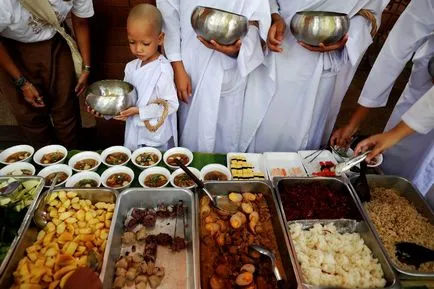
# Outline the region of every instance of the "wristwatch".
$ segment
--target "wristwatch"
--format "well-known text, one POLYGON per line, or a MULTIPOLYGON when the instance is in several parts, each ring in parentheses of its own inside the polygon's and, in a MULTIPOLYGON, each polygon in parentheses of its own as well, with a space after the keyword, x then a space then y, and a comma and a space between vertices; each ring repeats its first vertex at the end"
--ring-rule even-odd
POLYGON ((27 80, 24 76, 20 76, 16 81, 15 79, 15 84, 17 88, 21 90, 28 81, 27 80))

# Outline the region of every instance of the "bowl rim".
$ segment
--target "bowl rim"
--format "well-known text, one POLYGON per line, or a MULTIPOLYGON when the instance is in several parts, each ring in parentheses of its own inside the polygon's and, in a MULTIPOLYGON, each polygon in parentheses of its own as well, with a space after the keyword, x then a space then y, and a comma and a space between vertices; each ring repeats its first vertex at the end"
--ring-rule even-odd
MULTIPOLYGON (((12 169, 14 167, 22 166, 26 166, 33 171, 31 176, 34 176, 36 173, 36 169, 34 165, 28 162, 25 162, 21 161, 19 162, 11 163, 7 165, 0 169, 0 175, 4 176, 8 176, 6 172, 12 172, 8 169, 12 169)), ((18 169, 20 168, 15 168, 18 169)), ((25 169, 27 168, 22 168, 25 169)), ((20 175, 23 176, 25 175, 20 175)), ((12 174, 11 176, 13 176, 12 174)))
POLYGON ((206 165, 200 170, 203 181, 206 181, 205 178, 206 173, 216 170, 220 172, 225 174, 228 178, 228 181, 232 180, 232 176, 229 169, 225 166, 220 164, 215 163, 211 163, 206 165), (211 168, 213 169, 210 169, 211 168))
POLYGON ((131 168, 121 165, 117 165, 110 167, 103 172, 100 177, 101 177, 101 183, 105 188, 116 189, 116 190, 123 189, 131 185, 134 180, 135 176, 134 172, 131 168), (120 172, 119 170, 126 170, 122 173, 127 173, 131 178, 131 180, 127 185, 120 187, 115 188, 111 187, 106 184, 106 181, 110 175, 120 172))
POLYGON ((85 91, 86 98, 92 88, 98 84, 110 82, 125 83, 129 85, 130 89, 128 92, 129 93, 133 91, 135 89, 133 85, 129 82, 123 80, 115 79, 102 79, 104 80, 99 80, 92 83, 86 88, 86 93, 85 91))
POLYGON ((306 10, 305 10, 301 10, 303 11, 298 11, 294 14, 298 15, 315 16, 321 16, 344 17, 349 18, 347 14, 339 12, 327 11, 306 10), (313 14, 318 14, 316 15, 313 14))
POLYGON ((22 144, 18 145, 15 145, 7 148, 1 152, 0 153, 0 163, 1 163, 5 165, 13 164, 5 162, 6 157, 9 156, 8 150, 9 151, 13 150, 19 147, 25 147, 29 150, 23 149, 23 151, 30 152, 30 156, 23 160, 21 160, 14 163, 23 162, 29 162, 32 158, 35 153, 35 149, 33 146, 26 144, 22 144))
MULTIPOLYGON (((167 159, 170 155, 174 154, 174 151, 178 150, 176 149, 184 150, 189 158, 190 158, 188 163, 186 165, 187 167, 193 162, 194 156, 193 152, 188 149, 189 148, 181 147, 173 147, 165 152, 163 156, 163 160, 166 165, 173 170, 179 169, 181 167, 177 166, 173 166, 167 163, 167 159), (191 159, 190 157, 191 155, 191 159)), ((183 152, 178 152, 181 153, 183 152)))
MULTIPOLYGON (((45 179, 45 177, 52 173, 56 171, 59 171, 64 172, 68 174, 68 177, 62 182, 56 184, 55 187, 57 187, 61 186, 67 182, 69 178, 73 175, 73 171, 72 170, 68 165, 64 164, 55 164, 53 165, 47 166, 40 170, 37 176, 39 176, 45 179), (54 171, 47 174, 44 173, 51 170, 53 170, 54 171), (56 170, 54 169, 59 168, 59 170, 56 170)), ((48 188, 51 186, 46 184, 45 183, 44 187, 48 188)))
POLYGON ((78 181, 84 179, 84 175, 92 175, 87 178, 90 178, 97 181, 98 182, 98 186, 96 187, 100 187, 101 185, 101 176, 97 173, 93 171, 81 171, 71 176, 70 177, 65 184, 65 187, 74 187, 75 183, 74 184, 70 184, 74 179, 75 178, 77 179, 78 177, 78 181), (94 178, 90 177, 93 176, 94 178))
POLYGON ((156 166, 158 167, 150 167, 146 169, 141 172, 138 178, 139 183, 142 187, 147 188, 153 189, 166 187, 170 182, 171 173, 170 172, 168 169, 160 166, 156 166), (161 170, 166 174, 163 174, 167 177, 167 181, 166 182, 163 186, 157 187, 150 187, 145 185, 144 182, 144 178, 148 175, 153 174, 152 170, 153 171, 157 170, 155 169, 161 170))
MULTIPOLYGON (((112 146, 105 149, 100 153, 102 163, 108 167, 118 166, 122 166, 126 164, 130 161, 132 154, 130 149, 124 146, 116 145, 117 146, 112 146), (112 153, 113 152, 108 153, 109 150, 113 150, 117 149, 126 150, 124 151, 119 151, 125 153, 128 155, 128 160, 121 164, 111 165, 105 162, 105 158, 106 158, 108 154, 112 153)), ((115 150, 114 152, 116 152, 115 150)))
MULTIPOLYGON (((197 186, 195 183, 193 186, 185 187, 177 186, 174 182, 175 177, 183 173, 186 173, 181 169, 183 168, 179 168, 172 172, 172 173, 170 177, 170 182, 172 186, 176 188, 187 189, 191 189, 197 186)), ((196 168, 192 167, 188 167, 201 181, 202 179, 202 175, 200 171, 196 168)))
MULTIPOLYGON (((52 145, 48 145, 41 148, 36 151, 33 156, 33 159, 35 163, 41 166, 46 167, 58 164, 62 164, 64 162, 68 155, 68 150, 64 146, 57 144, 50 144, 52 145), (42 158, 45 153, 42 154, 42 152, 42 151, 47 149, 49 148, 53 148, 55 147, 59 148, 54 150, 56 151, 60 151, 65 153, 64 157, 60 160, 54 163, 46 164, 41 163, 40 161, 42 158), (41 154, 41 158, 37 159, 38 154, 41 154)), ((53 152, 55 151, 50 151, 53 152)))
POLYGON ((74 171, 78 173, 79 172, 91 171, 95 170, 100 166, 102 162, 101 160, 101 156, 99 153, 91 151, 83 151, 74 155, 69 159, 68 164, 73 170, 74 171), (88 170, 79 170, 74 168, 74 166, 78 161, 83 160, 81 159, 76 159, 85 154, 89 154, 94 156, 95 157, 91 157, 83 158, 85 159, 93 159, 98 161, 96 162, 98 162, 96 166, 88 170))
POLYGON ((377 160, 378 161, 374 164, 373 165, 367 164, 368 167, 373 168, 380 166, 383 162, 384 161, 384 157, 382 153, 381 153, 376 156, 377 160))
POLYGON ((203 8, 204 9, 209 9, 213 10, 227 14, 231 15, 238 16, 247 20, 248 22, 248 18, 245 16, 241 14, 236 13, 221 9, 213 7, 201 5, 197 5, 193 10, 191 17, 192 16, 193 16, 197 9, 203 8))
POLYGON ((135 150, 132 153, 130 158, 132 162, 136 167, 144 169, 150 168, 156 166, 160 163, 163 158, 163 156, 162 152, 157 149, 153 147, 142 147, 135 150), (158 155, 159 159, 155 164, 148 166, 143 166, 136 163, 135 158, 142 153, 146 152, 146 150, 150 150, 148 151, 153 152, 158 155))

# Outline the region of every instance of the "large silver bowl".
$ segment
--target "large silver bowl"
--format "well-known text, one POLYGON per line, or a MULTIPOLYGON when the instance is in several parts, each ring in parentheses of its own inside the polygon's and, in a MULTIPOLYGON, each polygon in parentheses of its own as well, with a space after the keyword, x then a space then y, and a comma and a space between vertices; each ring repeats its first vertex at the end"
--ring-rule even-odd
POLYGON ((432 78, 434 78, 434 55, 430 60, 428 66, 428 71, 432 78))
POLYGON ((191 23, 194 31, 208 41, 213 40, 222 45, 228 45, 232 44, 242 37, 246 35, 248 28, 248 19, 244 16, 237 14, 214 8, 201 6, 197 6, 194 10, 191 16, 191 23))
POLYGON ((123 110, 134 105, 137 98, 136 90, 134 88, 131 84, 120 80, 101 80, 92 84, 87 88, 86 95, 86 101, 91 108, 100 113, 107 116, 114 116, 118 114, 123 110))
POLYGON ((296 13, 291 20, 290 27, 291 31, 296 39, 312 46, 319 46, 320 43, 327 45, 333 44, 341 40, 348 31, 350 23, 347 15, 341 13, 317 11, 302 11, 296 13))

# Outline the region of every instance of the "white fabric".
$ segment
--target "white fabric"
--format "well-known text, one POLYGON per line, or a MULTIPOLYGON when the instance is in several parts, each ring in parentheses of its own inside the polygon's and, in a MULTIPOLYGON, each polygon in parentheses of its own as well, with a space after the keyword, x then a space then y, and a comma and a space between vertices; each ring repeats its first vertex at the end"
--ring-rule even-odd
POLYGON ((408 111, 403 114, 402 119, 405 123, 418 133, 422 134, 426 134, 430 132, 434 127, 434 87, 433 87, 412 106, 408 111))
POLYGON ((203 0, 199 1, 157 0, 157 5, 162 13, 164 20, 164 29, 166 34, 165 51, 170 61, 182 60, 192 82, 193 96, 189 99, 189 103, 180 105, 179 119, 180 125, 180 144, 194 151, 211 152, 225 152, 238 150, 239 133, 244 98, 245 82, 246 76, 263 62, 263 55, 260 38, 265 39, 270 25, 270 13, 268 0, 241 0, 237 1, 227 0, 203 0), (239 54, 236 59, 219 52, 206 48, 198 39, 191 26, 190 17, 193 10, 198 4, 222 9, 244 15, 250 20, 259 22, 259 29, 250 24, 248 33, 242 40, 242 44, 239 54))
POLYGON ((178 101, 175 87, 173 79, 173 71, 169 62, 164 56, 160 56, 159 58, 152 62, 142 66, 140 59, 135 59, 127 64, 125 70, 125 76, 124 80, 132 84, 137 91, 138 98, 135 105, 139 108, 139 114, 127 119, 125 133, 125 146, 132 150, 145 146, 159 147, 166 146, 169 140, 173 139, 174 144, 177 145, 177 125, 176 112, 178 108, 178 101), (156 124, 164 109, 156 104, 149 104, 157 98, 167 100, 169 107, 169 114, 166 120, 163 124, 156 132, 152 132, 147 129, 144 124, 144 120, 149 120, 152 125, 156 124))
MULTIPOLYGON (((408 111, 412 105, 432 87, 432 79, 428 72, 428 63, 430 58, 434 56, 434 13, 433 0, 411 1, 396 23, 384 45, 374 65, 366 82, 358 103, 366 107, 378 107, 385 106, 391 90, 395 81, 409 60, 412 59, 413 65, 410 78, 388 121, 385 130, 389 130, 397 125, 404 113, 408 111)), ((427 134, 414 134, 404 139, 384 153, 383 170, 388 174, 400 175, 414 182, 421 192, 425 194, 434 182, 434 162, 433 151, 434 130, 427 134)))
MULTIPOLYGON (((18 0, 1 0, 0 19, 0 36, 26 43, 32 43, 47 40, 52 38, 56 32, 55 29, 36 19, 24 8, 22 6, 18 0)), ((49 0, 55 11, 58 19, 60 23, 63 23, 70 11, 75 15, 82 18, 88 18, 94 15, 93 5, 92 0, 73 0, 69 1, 57 0, 49 0)))
POLYGON ((370 22, 360 16, 354 15, 362 9, 370 9, 376 16, 379 24, 382 9, 386 6, 388 1, 362 0, 343 1, 325 0, 294 0, 292 1, 277 1, 280 8, 280 13, 285 20, 287 27, 285 38, 282 46, 284 51, 280 53, 270 53, 262 66, 249 76, 246 93, 240 151, 262 152, 267 151, 295 151, 303 149, 315 149, 319 147, 322 138, 330 134, 342 100, 358 65, 365 51, 372 41, 370 34, 370 22), (295 12, 305 10, 331 11, 349 14, 350 22, 349 39, 343 51, 334 51, 326 53, 311 52, 299 45, 289 29, 290 22, 295 12), (262 84, 257 83, 262 79, 262 84))

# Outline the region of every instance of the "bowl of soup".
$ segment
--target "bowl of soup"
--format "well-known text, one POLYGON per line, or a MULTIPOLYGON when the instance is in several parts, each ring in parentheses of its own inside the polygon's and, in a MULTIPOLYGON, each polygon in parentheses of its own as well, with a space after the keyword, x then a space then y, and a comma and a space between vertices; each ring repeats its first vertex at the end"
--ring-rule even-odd
POLYGON ((114 166, 105 170, 101 176, 101 181, 104 187, 114 189, 121 189, 128 188, 131 184, 134 178, 134 174, 133 170, 127 167, 123 166, 114 166))
POLYGON ((13 163, 8 165, 4 167, 0 170, 0 175, 5 176, 33 176, 36 172, 35 168, 32 164, 25 162, 16 162, 18 163, 13 163))
MULTIPOLYGON (((174 171, 171 176, 170 181, 173 187, 188 189, 190 189, 196 186, 196 184, 181 168, 174 171)), ((197 169, 189 166, 190 172, 191 170, 193 174, 200 179, 202 179, 201 172, 197 169)))
POLYGON ((68 152, 66 148, 60 145, 49 145, 40 149, 34 154, 33 159, 35 163, 41 166, 48 166, 56 164, 61 164, 65 161, 68 152))
POLYGON ((201 174, 203 178, 204 181, 226 181, 231 180, 231 174, 228 168, 222 165, 218 164, 208 164, 201 169, 201 174))
POLYGON ((68 179, 65 185, 65 187, 86 188, 96 188, 100 186, 101 184, 101 178, 96 172, 90 171, 83 171, 76 174, 75 174, 68 179))
POLYGON ((147 188, 160 188, 165 187, 169 183, 170 177, 170 172, 166 168, 160 167, 152 167, 142 171, 142 172, 139 176, 139 182, 142 187, 147 188))
POLYGON ((107 166, 111 167, 114 166, 123 165, 127 163, 130 160, 131 156, 131 151, 127 148, 123 146, 113 146, 104 150, 101 154, 101 159, 103 163, 107 166))
POLYGON ((56 175, 58 175, 58 178, 55 187, 57 187, 61 186, 66 183, 66 182, 72 175, 72 170, 68 165, 62 164, 55 164, 57 165, 53 165, 43 168, 38 174, 38 176, 43 177, 45 181, 45 187, 50 187, 56 175))
POLYGON ((81 152, 76 154, 70 158, 68 164, 73 170, 77 172, 88 171, 96 171, 99 166, 101 163, 101 157, 98 153, 89 151, 84 151, 86 152, 81 152))
POLYGON ((18 162, 30 162, 31 158, 32 157, 34 153, 34 149, 32 146, 28 145, 18 145, 6 149, 0 153, 0 163, 6 165, 18 162))
POLYGON ((162 158, 162 154, 161 153, 158 149, 150 147, 143 147, 136 150, 132 153, 131 159, 134 165, 139 168, 143 169, 155 166, 160 162, 162 158))
POLYGON ((193 153, 189 150, 186 148, 180 147, 176 147, 166 151, 163 157, 164 162, 169 168, 174 170, 179 168, 179 165, 177 164, 177 160, 180 160, 186 166, 190 165, 193 160, 193 153))

